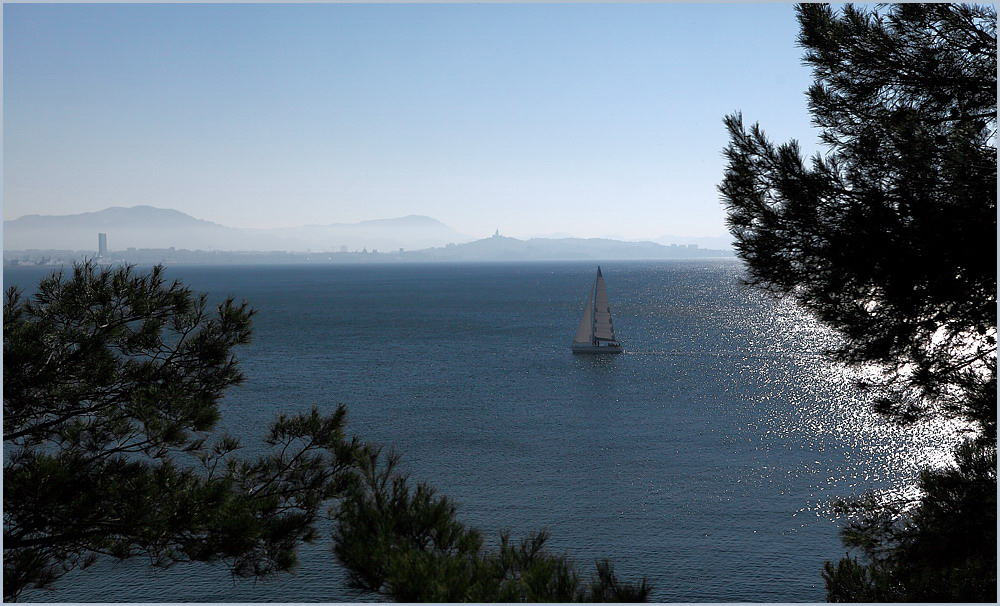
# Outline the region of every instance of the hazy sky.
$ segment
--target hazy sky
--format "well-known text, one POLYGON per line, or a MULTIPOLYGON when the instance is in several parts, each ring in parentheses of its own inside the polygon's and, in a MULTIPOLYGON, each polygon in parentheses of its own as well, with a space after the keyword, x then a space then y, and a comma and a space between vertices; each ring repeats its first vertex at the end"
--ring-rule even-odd
POLYGON ((30 214, 67 214, 143 204, 172 209, 233 227, 270 227, 347 222, 418 214, 431 216, 473 237, 502 233, 519 238, 561 232, 584 237, 718 236, 726 232, 716 186, 723 172, 724 115, 741 110, 747 123, 759 121, 772 140, 799 139, 808 151, 817 147, 804 100, 811 73, 802 65, 794 11, 790 4, 7 4, 3 5, 4 219, 30 214))

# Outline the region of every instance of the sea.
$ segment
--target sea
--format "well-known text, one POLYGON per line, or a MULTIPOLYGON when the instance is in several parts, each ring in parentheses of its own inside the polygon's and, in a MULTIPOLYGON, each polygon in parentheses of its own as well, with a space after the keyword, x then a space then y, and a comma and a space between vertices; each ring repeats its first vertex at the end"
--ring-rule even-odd
MULTIPOLYGON (((330 264, 249 266, 168 266, 166 274, 219 301, 231 295, 256 309, 254 341, 236 352, 247 379, 224 396, 220 427, 236 435, 251 452, 276 414, 348 406, 348 433, 398 451, 412 480, 426 482, 457 503, 459 520, 482 531, 492 546, 506 529, 515 539, 545 528, 550 534, 549 550, 570 556, 582 576, 593 574, 595 560, 609 558, 623 580, 649 579, 656 602, 823 602, 822 564, 844 557, 833 501, 871 491, 900 494, 912 491, 919 467, 944 463, 958 430, 940 423, 898 428, 871 412, 872 394, 855 388, 852 373, 823 356, 837 337, 793 304, 743 285, 744 268, 738 259, 602 263, 616 332, 627 353, 612 356, 574 355, 569 349, 597 271, 598 261, 459 264, 330 264)), ((61 578, 54 590, 25 592, 24 601, 85 602, 365 602, 380 598, 351 591, 330 549, 329 528, 324 527, 317 542, 302 547, 296 572, 260 580, 233 579, 222 565, 186 564, 152 572, 144 560, 104 561, 61 578)), ((4 286, 19 285, 29 291, 51 268, 15 267, 4 269, 4 286)))

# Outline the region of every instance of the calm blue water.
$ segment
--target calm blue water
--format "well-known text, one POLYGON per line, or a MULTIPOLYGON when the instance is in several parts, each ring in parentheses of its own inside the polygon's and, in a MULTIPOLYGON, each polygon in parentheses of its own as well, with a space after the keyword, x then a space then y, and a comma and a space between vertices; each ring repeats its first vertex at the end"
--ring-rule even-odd
MULTIPOLYGON (((398 448, 414 479, 427 481, 460 503, 460 517, 495 539, 503 528, 517 535, 547 527, 554 551, 568 553, 588 575, 595 559, 609 557, 624 578, 650 577, 656 602, 823 601, 822 563, 844 554, 828 506, 831 499, 873 489, 901 489, 911 485, 918 465, 938 459, 945 443, 939 428, 895 429, 868 412, 866 396, 851 389, 847 374, 820 357, 833 342, 829 333, 794 308, 739 286, 741 266, 736 260, 602 263, 618 334, 629 353, 612 357, 573 356, 568 350, 596 269, 595 263, 229 267, 169 267, 168 274, 217 299, 231 294, 257 308, 255 342, 238 352, 248 380, 225 398, 223 424, 250 446, 276 412, 349 405, 351 433, 398 448)), ((150 574, 141 561, 101 564, 63 578, 56 591, 28 593, 26 600, 77 601, 357 601, 372 598, 349 593, 325 539, 302 550, 299 572, 265 581, 232 581, 222 567, 186 565, 150 574)), ((5 284, 34 284, 43 269, 5 269, 5 284)))

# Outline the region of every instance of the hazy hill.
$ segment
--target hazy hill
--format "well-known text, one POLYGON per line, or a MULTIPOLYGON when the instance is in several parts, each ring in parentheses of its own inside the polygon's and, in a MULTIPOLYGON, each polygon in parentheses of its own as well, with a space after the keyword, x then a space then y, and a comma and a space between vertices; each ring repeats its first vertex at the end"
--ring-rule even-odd
POLYGON ((472 239, 435 219, 424 216, 411 215, 402 218, 371 220, 350 224, 309 225, 295 228, 280 228, 265 230, 245 230, 250 233, 260 233, 292 239, 301 244, 297 250, 338 251, 345 246, 349 252, 365 249, 369 250, 390 251, 402 248, 409 250, 429 248, 454 243, 466 242, 472 239))
POLYGON ((258 250, 315 251, 348 249, 389 250, 425 248, 467 241, 471 239, 432 218, 416 216, 369 221, 353 224, 314 225, 295 228, 255 229, 238 229, 195 218, 179 211, 145 206, 113 207, 101 211, 70 215, 28 215, 12 221, 4 221, 4 250, 48 249, 65 250, 97 250, 98 233, 107 233, 109 250, 118 251, 130 248, 170 248, 194 250, 258 250))
POLYGON ((179 211, 148 206, 112 207, 100 211, 69 215, 27 215, 12 221, 5 221, 5 228, 9 225, 24 229, 64 229, 71 228, 102 229, 110 227, 131 228, 143 228, 154 224, 163 228, 185 229, 196 227, 222 227, 221 225, 194 218, 179 211))
POLYGON ((109 250, 123 250, 129 248, 169 248, 208 249, 245 248, 250 242, 246 235, 240 230, 192 217, 179 211, 148 206, 114 207, 100 211, 69 215, 28 215, 12 221, 4 221, 4 250, 48 249, 97 250, 98 233, 107 233, 109 250))
POLYGON ((468 243, 425 251, 419 254, 435 260, 474 261, 536 260, 646 260, 730 256, 732 252, 677 246, 665 246, 652 242, 628 242, 616 240, 593 238, 588 239, 574 238, 533 238, 525 241, 500 235, 468 243))

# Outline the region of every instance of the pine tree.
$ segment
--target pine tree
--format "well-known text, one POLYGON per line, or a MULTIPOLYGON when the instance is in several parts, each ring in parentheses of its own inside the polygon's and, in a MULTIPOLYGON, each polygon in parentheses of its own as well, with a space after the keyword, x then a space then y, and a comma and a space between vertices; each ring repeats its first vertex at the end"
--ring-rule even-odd
POLYGON ((356 443, 343 437, 345 410, 278 417, 265 439, 266 453, 253 459, 239 456, 237 439, 211 433, 220 417, 218 403, 225 390, 243 379, 231 349, 250 340, 252 309, 228 299, 210 313, 204 295, 197 296, 177 282, 166 283, 161 266, 142 276, 129 267, 102 269, 89 262, 44 279, 30 300, 15 288, 7 291, 4 306, 4 598, 13 601, 28 587, 47 588, 68 571, 89 566, 102 555, 122 559, 143 555, 156 567, 181 562, 224 562, 238 576, 263 576, 295 567, 297 544, 315 538, 317 521, 326 514, 325 503, 344 492, 355 476, 351 469, 356 443))
POLYGON ((996 13, 994 7, 944 4, 894 4, 869 11, 847 5, 837 14, 828 5, 797 6, 805 62, 813 68, 815 82, 808 91, 809 109, 829 151, 805 162, 795 141, 775 147, 756 124, 746 131, 739 114, 725 119, 731 140, 725 152, 729 164, 720 187, 739 256, 745 260, 751 285, 794 300, 844 337, 834 359, 870 371, 863 384, 883 394, 876 409, 903 424, 932 417, 962 419, 975 433, 956 453, 956 465, 946 470, 926 470, 918 483, 924 494, 919 504, 884 503, 862 498, 849 508, 860 517, 844 531, 845 543, 861 551, 862 559, 848 558, 824 571, 830 600, 991 600, 996 599, 996 256, 996 13))
POLYGON ((546 547, 549 536, 546 531, 535 532, 519 542, 512 541, 509 533, 502 533, 496 549, 487 549, 481 532, 460 522, 457 516, 457 505, 425 483, 411 484, 407 476, 397 471, 400 456, 367 444, 359 452, 358 465, 361 481, 354 485, 338 511, 334 537, 334 553, 347 570, 351 586, 364 592, 380 594, 396 601, 409 602, 639 602, 647 600, 652 588, 645 579, 636 584, 620 581, 608 560, 597 561, 595 574, 589 579, 582 578, 566 555, 552 554, 546 547))

